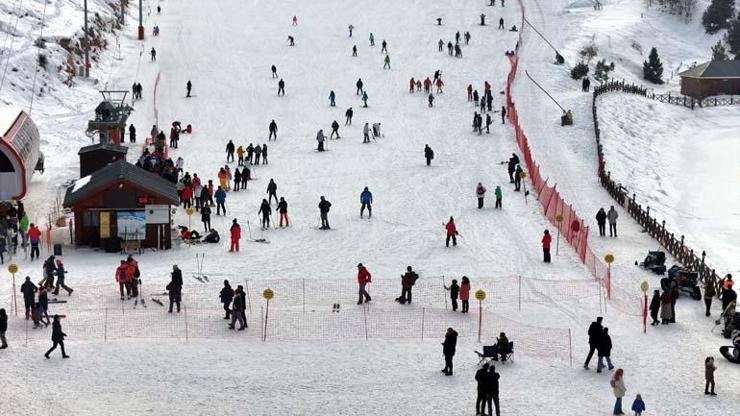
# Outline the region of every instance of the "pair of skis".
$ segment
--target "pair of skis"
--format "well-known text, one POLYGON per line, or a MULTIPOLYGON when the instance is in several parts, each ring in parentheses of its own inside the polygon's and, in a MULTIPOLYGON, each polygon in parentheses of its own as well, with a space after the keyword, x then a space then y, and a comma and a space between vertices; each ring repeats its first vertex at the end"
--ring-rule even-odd
POLYGON ((205 258, 205 253, 196 253, 196 273, 192 276, 200 282, 205 284, 210 281, 207 276, 203 274, 203 266, 205 258))
POLYGON ((271 242, 263 237, 257 239, 253 238, 251 227, 251 224, 249 220, 247 220, 248 229, 249 235, 249 240, 247 241, 258 243, 268 244, 271 242))
POLYGON ((145 301, 143 290, 143 286, 141 282, 141 279, 138 279, 139 293, 139 295, 135 300, 133 307, 133 309, 136 309, 139 303, 139 300, 141 300, 141 305, 145 308, 147 308, 145 301))

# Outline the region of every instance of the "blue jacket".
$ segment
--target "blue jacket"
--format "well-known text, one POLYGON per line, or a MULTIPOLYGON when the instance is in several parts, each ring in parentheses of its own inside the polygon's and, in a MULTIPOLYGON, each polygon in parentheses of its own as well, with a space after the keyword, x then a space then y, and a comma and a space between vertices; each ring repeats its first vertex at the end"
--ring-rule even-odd
POLYGON ((222 189, 220 189, 215 192, 215 198, 218 203, 222 203, 225 202, 226 196, 226 192, 222 189))
POLYGON ((360 199, 361 203, 365 204, 369 204, 372 203, 372 193, 368 190, 364 190, 361 194, 360 199))
POLYGON ((639 413, 644 412, 646 408, 645 407, 644 401, 637 399, 633 402, 632 407, 632 411, 639 413))

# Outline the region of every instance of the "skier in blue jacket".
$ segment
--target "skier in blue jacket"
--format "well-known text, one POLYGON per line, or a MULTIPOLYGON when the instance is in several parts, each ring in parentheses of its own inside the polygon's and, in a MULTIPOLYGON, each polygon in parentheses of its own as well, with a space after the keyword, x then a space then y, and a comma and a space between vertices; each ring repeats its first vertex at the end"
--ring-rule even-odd
POLYGON ((221 215, 222 208, 225 216, 226 214, 225 202, 226 196, 226 192, 221 188, 223 187, 219 186, 214 195, 216 200, 217 210, 217 215, 221 215))
POLYGON ((366 186, 360 195, 361 207, 361 218, 363 217, 364 211, 367 206, 367 208, 369 213, 369 217, 372 217, 372 194, 366 186))

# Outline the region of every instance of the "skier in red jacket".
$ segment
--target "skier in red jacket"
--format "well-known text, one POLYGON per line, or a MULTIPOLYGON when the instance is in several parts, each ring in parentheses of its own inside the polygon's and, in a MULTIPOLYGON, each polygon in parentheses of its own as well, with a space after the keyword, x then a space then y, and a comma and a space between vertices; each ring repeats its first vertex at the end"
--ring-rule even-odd
POLYGON ((473 89, 472 84, 469 84, 467 88, 467 98, 468 102, 474 101, 473 100, 473 89))
POLYGON ((544 258, 544 262, 549 263, 550 263, 551 259, 550 254, 550 249, 552 238, 549 232, 549 230, 545 230, 544 235, 541 241, 542 245, 544 258))
POLYGON ((414 89, 416 82, 414 78, 412 77, 409 82, 409 92, 413 94, 414 93, 414 89))
POLYGON ((359 289, 359 295, 357 304, 359 305, 365 302, 371 301, 371 298, 366 289, 366 285, 371 282, 371 274, 364 265, 361 263, 357 264, 358 269, 358 273, 357 278, 359 289))
POLYGON ((453 245, 454 246, 456 246, 456 237, 458 234, 454 220, 452 216, 451 216, 448 222, 445 226, 446 232, 447 232, 446 243, 446 247, 449 247, 450 239, 452 239, 453 245))
POLYGON ((233 219, 232 224, 230 231, 231 239, 230 252, 239 251, 239 241, 241 237, 241 230, 240 226, 237 221, 237 219, 233 219))
POLYGON ((424 86, 424 91, 425 93, 429 93, 431 92, 431 88, 432 82, 428 77, 424 80, 423 84, 424 86))

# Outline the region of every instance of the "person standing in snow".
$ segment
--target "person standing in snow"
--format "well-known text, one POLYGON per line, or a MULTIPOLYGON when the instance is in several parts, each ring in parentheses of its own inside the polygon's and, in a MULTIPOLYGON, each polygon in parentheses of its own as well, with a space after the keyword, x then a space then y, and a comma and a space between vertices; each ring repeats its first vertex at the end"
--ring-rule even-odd
POLYGON ((501 108, 501 118, 502 124, 505 124, 506 110, 506 109, 503 105, 501 108))
POLYGON ((346 110, 345 114, 346 118, 345 125, 350 125, 350 127, 352 123, 353 111, 352 107, 350 107, 346 110))
POLYGON ((612 363, 610 358, 610 354, 612 347, 612 342, 608 332, 608 328, 604 327, 599 342, 597 346, 598 360, 597 365, 597 373, 601 373, 602 369, 606 366, 604 366, 603 362, 605 359, 609 370, 612 370, 614 367, 612 363))
POLYGON ((336 105, 335 100, 336 96, 334 91, 332 90, 331 90, 329 95, 330 107, 335 107, 336 105))
POLYGON ((363 128, 363 143, 370 143, 370 130, 369 123, 366 122, 363 128))
POLYGON ((492 123, 492 118, 489 112, 487 115, 486 113, 486 133, 489 134, 490 134, 490 126, 492 123))
POLYGON ((613 414, 616 415, 620 415, 624 414, 622 411, 622 399, 626 393, 626 387, 625 387, 623 374, 624 373, 622 368, 616 370, 614 376, 610 382, 614 394, 616 399, 613 414))
POLYGON ((403 304, 407 303, 411 303, 412 299, 412 289, 419 277, 417 273, 413 271, 411 266, 407 266, 406 273, 401 276, 402 291, 400 297, 396 299, 399 303, 403 304))
POLYGON ((169 308, 168 312, 171 313, 173 312, 173 305, 177 305, 177 312, 180 313, 181 299, 181 294, 183 283, 182 272, 177 265, 173 265, 173 270, 171 274, 171 282, 165 287, 169 294, 169 308))
POLYGON ((366 108, 368 107, 367 100, 368 100, 368 96, 366 91, 363 91, 362 95, 363 107, 366 108))
POLYGON ((326 138, 323 132, 323 129, 321 129, 317 132, 316 140, 318 143, 317 151, 322 152, 325 150, 324 147, 324 142, 326 138))
POLYGON ((289 226, 288 211, 288 205, 286 201, 285 202, 284 197, 280 197, 280 201, 278 202, 277 209, 279 213, 279 225, 282 229, 283 225, 283 221, 285 221, 285 226, 289 226))
POLYGON ((204 226, 204 228, 205 232, 209 232, 211 228, 210 221, 211 214, 211 210, 209 205, 204 203, 202 206, 200 211, 201 215, 201 220, 204 226))
POLYGON ((285 84, 284 80, 281 78, 278 83, 278 91, 277 95, 280 96, 282 92, 283 97, 285 94, 285 89, 284 91, 285 84))
POLYGON ((241 331, 248 327, 246 320, 246 295, 243 289, 243 285, 238 285, 236 290, 234 292, 233 304, 231 322, 228 328, 231 329, 235 329, 235 325, 238 320, 240 325, 238 330, 241 331))
POLYGON ((357 53, 357 46, 355 45, 353 45, 352 50, 352 55, 353 57, 357 57, 358 56, 357 53))
POLYGON ((186 86, 187 94, 186 92, 186 97, 191 97, 192 84, 190 80, 188 80, 186 86))
POLYGON ((259 165, 262 153, 262 148, 258 143, 255 147, 254 151, 255 157, 255 165, 259 165))
POLYGON ((505 29, 504 24, 504 20, 502 16, 499 21, 499 24, 498 29, 505 29))
POLYGON ((268 195, 269 203, 271 204, 273 198, 275 199, 276 203, 278 202, 278 198, 276 194, 277 188, 277 184, 275 183, 273 178, 271 178, 266 190, 266 192, 268 195))
POLYGON ((375 38, 372 32, 371 32, 369 36, 370 46, 374 46, 375 45, 374 40, 375 42, 375 38))
MULTIPOLYGON (((276 123, 274 119, 270 122, 268 129, 269 129, 269 132, 268 141, 273 140, 271 139, 277 140, 277 134, 278 128, 276 123)), ((250 158, 250 164, 251 162, 251 156, 250 158)))
POLYGON ((381 49, 381 54, 385 53, 386 55, 387 53, 387 44, 386 40, 383 40, 381 44, 382 48, 381 49))
POLYGON ((475 374, 475 378, 477 385, 476 410, 476 415, 485 415, 487 390, 486 388, 488 384, 487 381, 488 377, 489 365, 488 363, 484 363, 481 368, 477 370, 475 374))
POLYGON ((229 162, 233 162, 234 158, 235 146, 232 140, 229 140, 229 141, 226 146, 226 150, 227 156, 226 161, 229 162))
POLYGON ((227 320, 231 318, 231 312, 230 305, 234 296, 234 291, 230 285, 229 280, 224 280, 224 286, 221 290, 219 295, 221 303, 223 304, 223 308, 225 312, 225 319, 227 320))
POLYGON ((217 211, 217 215, 221 215, 221 210, 223 210, 225 216, 226 214, 225 201, 226 197, 226 193, 224 189, 223 189, 220 185, 216 191, 215 190, 214 196, 216 201, 217 211))
POLYGON ((239 244, 241 237, 241 228, 236 218, 232 220, 232 224, 230 228, 230 248, 229 252, 239 252, 239 244))
POLYGON ((610 233, 610 237, 617 237, 617 229, 616 225, 618 217, 618 214, 613 205, 612 205, 609 210, 607 214, 607 218, 609 222, 610 233))
POLYGON ((289 35, 288 38, 289 46, 295 46, 295 44, 294 37, 289 35))
POLYGON ((550 250, 552 238, 549 232, 549 230, 545 230, 541 242, 543 250, 543 259, 545 263, 550 263, 551 261, 550 250))
POLYGON ((658 320, 658 314, 660 309, 661 303, 660 294, 659 290, 654 290, 653 296, 651 300, 649 308, 652 321, 651 326, 655 326, 661 324, 658 320))
POLYGON ((129 127, 129 139, 130 143, 135 143, 136 141, 136 129, 134 125, 132 123, 129 127))
POLYGON ((356 83, 356 95, 360 95, 361 96, 363 92, 363 82, 360 77, 358 80, 356 83))
POLYGON ((453 312, 457 311, 458 305, 458 300, 460 288, 456 279, 453 279, 449 287, 445 285, 444 289, 450 291, 450 297, 452 309, 453 312))
POLYGON ((456 350, 456 345, 458 333, 452 328, 448 328, 446 332, 444 342, 442 343, 443 347, 443 354, 445 358, 445 368, 441 371, 447 376, 453 375, 453 358, 455 354, 456 350))
POLYGON ((460 287, 460 298, 462 305, 462 313, 469 313, 469 296, 471 288, 471 284, 469 278, 463 275, 460 287))
MULTIPOLYGON (((270 217, 272 213, 272 209, 271 208, 270 203, 268 203, 267 199, 263 199, 258 214, 262 214, 262 229, 269 229, 270 225, 270 217)), ((278 202, 277 199, 276 197, 276 202, 278 202)))
POLYGON ((606 225, 607 215, 603 207, 601 208, 600 208, 595 217, 596 220, 598 225, 599 231, 599 235, 603 237, 605 236, 605 227, 606 225))
POLYGON ((332 139, 336 133, 336 138, 339 139, 341 138, 338 132, 339 126, 338 122, 335 120, 334 120, 331 125, 332 130, 330 135, 329 139, 332 139))
POLYGON ((670 323, 674 320, 673 311, 672 305, 673 299, 670 288, 665 288, 661 296, 661 309, 660 313, 661 319, 661 324, 666 325, 670 323))
POLYGON ((370 302, 371 298, 366 289, 367 284, 371 282, 371 274, 364 265, 361 263, 357 264, 358 269, 358 273, 357 278, 359 291, 357 304, 360 305, 364 302, 365 303, 370 302))
POLYGON ((292 20, 292 24, 293 26, 297 26, 298 25, 298 21, 297 16, 293 16, 292 20))
POLYGON ((502 209, 502 192, 501 187, 497 185, 495 189, 495 194, 496 200, 495 205, 495 209, 502 209))
POLYGON ((717 368, 714 363, 714 357, 708 356, 705 360, 705 390, 704 394, 707 395, 716 396, 715 390, 715 386, 714 373, 717 368), (711 390, 709 389, 711 385, 711 390))
POLYGON ((478 202, 478 209, 482 209, 484 204, 484 200, 485 194, 487 190, 486 189, 482 184, 483 183, 479 182, 476 188, 476 194, 478 202))
POLYGON ((430 167, 431 162, 434 158, 434 153, 432 149, 430 148, 428 144, 425 144, 424 153, 424 154, 426 161, 426 165, 430 167))
POLYGON ((360 214, 362 219, 363 217, 364 211, 367 206, 367 208, 369 213, 369 217, 372 217, 372 201, 373 203, 372 194, 366 185, 360 196, 361 207, 360 214))
POLYGON ((582 80, 582 91, 585 92, 589 92, 590 88, 590 81, 588 77, 586 75, 582 80))
POLYGON ((514 183, 514 173, 518 164, 520 163, 520 161, 517 155, 513 153, 512 152, 512 156, 508 161, 508 166, 507 168, 510 179, 510 183, 514 183))
POLYGON ((435 99, 434 95, 431 92, 428 97, 428 105, 431 109, 433 107, 433 103, 435 99))
POLYGON ((328 214, 330 210, 332 204, 327 200, 326 200, 324 196, 321 196, 318 206, 320 213, 321 226, 320 227, 321 230, 329 230, 330 228, 328 220, 328 214))
POLYGON ((584 363, 584 369, 587 369, 594 352, 596 351, 601 342, 601 338, 603 334, 603 328, 602 323, 604 317, 598 316, 595 321, 591 323, 588 330, 588 334, 589 352, 584 363))
POLYGON ((350 37, 352 37, 353 32, 354 28, 354 27, 351 23, 349 26, 348 24, 349 36, 350 37))
POLYGON ((646 410, 645 404, 640 394, 637 394, 635 400, 634 400, 631 408, 634 413, 635 411, 635 416, 641 416, 642 412, 646 410))
POLYGON ((520 192, 521 186, 522 176, 523 170, 521 167, 521 165, 517 165, 514 175, 515 192, 520 192))
POLYGON ((456 241, 456 237, 458 233, 453 217, 451 216, 449 220, 445 226, 446 234, 446 247, 448 247, 451 239, 453 243, 453 247, 457 245, 456 241))
POLYGON ((64 338, 67 336, 62 330, 59 314, 53 316, 52 330, 52 334, 51 339, 53 343, 52 347, 44 354, 45 358, 48 359, 50 358, 49 354, 55 350, 58 345, 61 349, 63 359, 64 358, 69 358, 70 356, 66 354, 64 343, 64 338))
POLYGON ((384 59, 384 64, 383 69, 391 69, 390 63, 390 59, 389 55, 386 55, 384 59))
MULTIPOLYGON (((25 319, 28 320, 30 316, 32 307, 34 302, 35 294, 38 290, 37 288, 31 280, 30 276, 26 276, 25 281, 20 288, 20 292, 23 294, 25 310, 25 319)), ((124 295, 121 295, 122 300, 124 295)))
POLYGON ((272 78, 276 79, 279 78, 277 73, 277 69, 275 65, 272 65, 271 68, 272 74, 272 78))
POLYGON ((6 333, 8 325, 8 317, 5 309, 0 307, 0 349, 4 349, 8 348, 7 338, 6 337, 6 333))
POLYGON ((711 315, 710 311, 713 299, 716 295, 716 290, 713 279, 706 279, 704 287, 704 292, 705 312, 705 316, 709 317, 711 315))
POLYGON ((65 285, 65 281, 66 271, 63 264, 61 259, 56 259, 56 270, 57 278, 56 285, 54 290, 53 295, 58 295, 60 287, 61 288, 67 291, 69 296, 73 293, 73 289, 65 285))
POLYGON ((151 60, 153 62, 157 61, 156 60, 156 53, 157 55, 155 48, 152 48, 150 52, 151 60))
POLYGON ((439 39, 438 44, 438 50, 439 52, 443 52, 444 46, 444 41, 441 39, 439 39))

